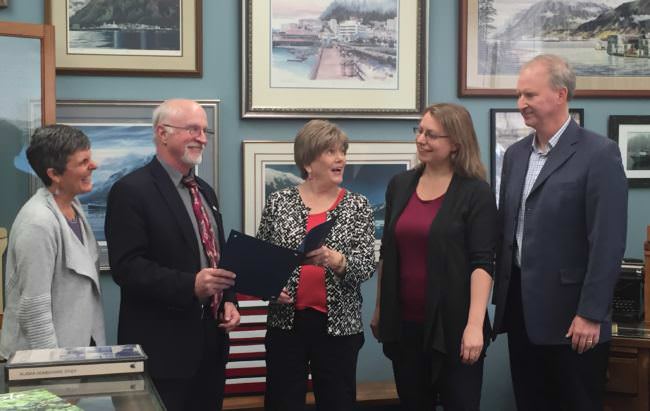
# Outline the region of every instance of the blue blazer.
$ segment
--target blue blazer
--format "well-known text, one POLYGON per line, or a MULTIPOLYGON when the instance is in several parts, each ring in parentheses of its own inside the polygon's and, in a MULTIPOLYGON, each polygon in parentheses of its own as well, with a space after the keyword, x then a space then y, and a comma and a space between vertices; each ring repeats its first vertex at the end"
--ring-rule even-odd
MULTIPOLYGON (((522 250, 521 285, 523 312, 529 339, 536 344, 567 344, 571 342, 565 336, 576 314, 601 323, 600 341, 608 341, 611 337, 611 306, 614 288, 620 272, 620 265, 625 249, 627 218, 627 181, 622 165, 620 152, 615 142, 580 127, 572 120, 550 153, 525 204, 526 212, 522 250)), ((516 243, 515 236, 519 208, 533 139, 532 134, 508 148, 504 157, 499 205, 500 244, 497 250, 497 263, 493 301, 495 305, 494 333, 504 332, 503 319, 516 243)))

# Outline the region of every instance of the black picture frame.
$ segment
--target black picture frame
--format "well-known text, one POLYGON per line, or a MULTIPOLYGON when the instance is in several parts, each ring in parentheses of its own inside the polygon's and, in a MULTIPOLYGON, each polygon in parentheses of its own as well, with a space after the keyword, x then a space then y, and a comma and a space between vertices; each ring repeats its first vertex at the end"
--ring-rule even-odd
POLYGON ((610 115, 608 125, 608 136, 618 143, 621 154, 623 165, 630 188, 646 188, 650 187, 650 116, 646 115, 610 115))

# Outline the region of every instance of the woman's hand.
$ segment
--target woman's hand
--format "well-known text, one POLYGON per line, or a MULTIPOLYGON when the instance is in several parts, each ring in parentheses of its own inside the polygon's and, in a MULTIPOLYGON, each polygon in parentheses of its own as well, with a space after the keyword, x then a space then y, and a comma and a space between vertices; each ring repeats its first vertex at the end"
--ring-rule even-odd
POLYGON ((306 254, 307 259, 305 260, 304 264, 314 265, 332 269, 337 275, 342 275, 345 271, 347 264, 345 257, 343 254, 335 250, 330 249, 325 246, 321 246, 321 247, 306 254))
POLYGON ((467 324, 462 337, 460 348, 460 355, 462 363, 467 364, 474 364, 479 359, 482 352, 484 343, 483 340, 483 329, 479 326, 467 324))
POLYGON ((286 288, 283 288, 283 289, 280 294, 280 295, 276 300, 277 303, 282 304, 291 304, 295 301, 289 295, 286 288))
POLYGON ((379 331, 378 326, 379 328, 380 310, 378 306, 376 306, 374 311, 373 316, 370 323, 370 327, 373 335, 378 341, 380 341, 379 336, 379 331))

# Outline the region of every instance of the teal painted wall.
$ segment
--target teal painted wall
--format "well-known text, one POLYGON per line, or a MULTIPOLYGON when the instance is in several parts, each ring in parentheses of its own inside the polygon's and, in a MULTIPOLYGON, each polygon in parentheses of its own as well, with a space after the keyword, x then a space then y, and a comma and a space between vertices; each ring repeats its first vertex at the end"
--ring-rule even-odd
MULTIPOLYGON (((204 74, 202 78, 146 78, 79 76, 57 76, 57 99, 122 99, 155 100, 177 97, 221 100, 219 155, 219 193, 223 207, 226 229, 241 229, 242 209, 241 141, 247 139, 291 140, 304 120, 241 120, 240 115, 240 2, 232 0, 206 0, 204 4, 204 29, 203 42, 204 74)), ((515 98, 458 98, 456 93, 458 77, 458 1, 432 1, 429 19, 429 74, 428 100, 457 102, 466 106, 472 114, 480 143, 483 161, 489 165, 489 108, 515 108, 515 98)), ((500 337, 488 350, 483 391, 483 410, 514 410, 505 339, 500 337)), ((577 99, 571 106, 585 109, 585 127, 606 135, 608 115, 613 114, 650 114, 650 99, 577 99)), ((342 120, 337 123, 355 140, 412 140, 411 131, 414 121, 342 120)), ((650 189, 631 189, 629 197, 628 240, 626 256, 641 258, 646 225, 650 224, 648 209, 650 203, 650 189)), ((391 378, 391 368, 367 329, 365 344, 360 354, 358 380, 378 380, 391 378)), ((10 0, 9 8, 0 10, 0 21, 43 23, 44 8, 42 0, 10 0)), ((102 280, 109 337, 114 342, 120 292, 107 275, 102 280)), ((15 188, 17 195, 5 195, 0 210, 0 225, 8 225, 24 199, 24 191, 15 188)), ((363 286, 364 304, 364 320, 368 323, 374 303, 376 282, 373 278, 363 286)), ((0 175, 0 188, 14 187, 16 176, 0 175)), ((0 160, 4 161, 7 151, 14 149, 0 139, 0 160)))

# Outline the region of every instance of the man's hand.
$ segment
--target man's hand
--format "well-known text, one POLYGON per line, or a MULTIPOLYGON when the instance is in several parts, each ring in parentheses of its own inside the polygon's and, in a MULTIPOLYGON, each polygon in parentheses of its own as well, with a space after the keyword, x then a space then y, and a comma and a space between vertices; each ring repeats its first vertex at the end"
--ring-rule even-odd
POLYGON ((231 302, 224 302, 224 312, 219 315, 220 322, 219 327, 224 329, 226 332, 230 332, 239 325, 240 321, 240 315, 235 305, 231 302))
POLYGON ((235 284, 235 274, 227 270, 211 268, 205 268, 198 272, 195 278, 195 295, 200 299, 209 297, 215 294, 219 291, 222 291, 229 288, 235 284))
POLYGON ((572 344, 572 348, 581 354, 589 349, 594 347, 598 344, 600 332, 600 323, 594 322, 576 314, 565 337, 567 338, 571 338, 572 344))

